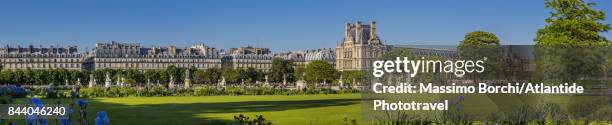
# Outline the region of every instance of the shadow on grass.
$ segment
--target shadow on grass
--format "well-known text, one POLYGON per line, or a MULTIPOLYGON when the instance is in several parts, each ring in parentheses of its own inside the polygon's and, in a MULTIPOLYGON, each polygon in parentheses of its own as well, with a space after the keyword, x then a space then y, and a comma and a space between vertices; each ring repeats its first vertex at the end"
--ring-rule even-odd
MULTIPOLYGON (((89 119, 94 119, 95 112, 100 111, 107 111, 113 124, 208 124, 216 124, 226 122, 232 122, 231 117, 225 118, 224 119, 211 117, 209 114, 222 113, 228 113, 234 115, 245 113, 252 113, 259 114, 256 112, 277 111, 311 108, 334 106, 345 106, 359 103, 360 99, 334 99, 312 100, 286 101, 253 101, 231 102, 192 103, 186 104, 154 104, 132 105, 126 105, 122 104, 101 102, 95 99, 90 99, 91 103, 88 111, 91 115, 89 119)), ((248 116, 252 118, 255 116, 248 116)))

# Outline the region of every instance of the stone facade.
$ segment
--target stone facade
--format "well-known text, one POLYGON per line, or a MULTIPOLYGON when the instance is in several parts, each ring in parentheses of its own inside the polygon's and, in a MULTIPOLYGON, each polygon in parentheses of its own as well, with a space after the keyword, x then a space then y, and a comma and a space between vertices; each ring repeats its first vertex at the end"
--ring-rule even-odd
POLYGON ((292 61, 294 64, 299 65, 304 65, 308 64, 313 61, 322 60, 320 61, 325 61, 335 66, 336 60, 336 55, 335 51, 331 48, 325 48, 321 49, 317 49, 301 51, 296 51, 283 53, 275 54, 275 57, 284 59, 292 61))
POLYGON ((262 55, 271 54, 271 50, 270 52, 269 48, 259 48, 251 46, 245 46, 247 47, 231 48, 224 54, 229 55, 262 55))
POLYGON ((117 69, 123 69, 132 68, 141 70, 154 69, 164 69, 172 65, 183 68, 188 68, 192 66, 199 69, 221 68, 221 57, 220 53, 217 49, 201 44, 190 47, 180 49, 174 46, 164 47, 154 47, 148 48, 142 47, 138 44, 112 42, 110 43, 98 43, 91 54, 91 58, 95 69, 102 69, 106 68, 117 69))
POLYGON ((82 67, 82 55, 78 53, 76 46, 60 47, 55 47, 51 46, 47 48, 40 47, 36 48, 31 45, 24 48, 20 46, 15 47, 11 47, 7 45, 6 47, 0 48, 0 64, 6 69, 47 69, 56 68, 73 69, 80 70, 82 67))
POLYGON ((231 54, 233 55, 228 55, 223 58, 225 66, 227 66, 231 67, 235 69, 243 69, 252 68, 263 71, 268 71, 272 66, 272 60, 274 56, 270 54, 261 55, 255 54, 231 54))
POLYGON ((356 70, 369 69, 372 67, 371 65, 376 59, 381 57, 385 53, 390 50, 390 47, 382 43, 376 32, 376 22, 370 22, 370 24, 362 24, 360 21, 354 24, 348 23, 345 24, 345 33, 344 37, 343 42, 337 44, 336 51, 336 69, 341 70, 356 70))

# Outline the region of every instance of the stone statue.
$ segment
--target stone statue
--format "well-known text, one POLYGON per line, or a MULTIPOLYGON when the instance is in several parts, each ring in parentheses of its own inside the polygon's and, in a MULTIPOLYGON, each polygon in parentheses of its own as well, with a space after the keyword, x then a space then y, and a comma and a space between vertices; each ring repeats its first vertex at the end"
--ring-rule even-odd
POLYGON ((186 70, 184 82, 184 88, 186 89, 190 88, 191 85, 190 80, 190 74, 189 70, 186 70))
POLYGON ((268 75, 265 75, 265 81, 264 85, 267 86, 269 86, 268 75))
POLYGON ((339 79, 339 88, 342 89, 344 88, 343 79, 343 75, 341 75, 339 79))
POLYGON ((111 80, 110 74, 108 71, 105 76, 106 76, 105 81, 105 87, 108 87, 106 88, 111 87, 112 82, 111 84, 112 81, 111 80))
POLYGON ((170 81, 168 86, 171 90, 172 89, 176 86, 175 85, 174 81, 173 78, 174 80, 173 76, 170 76, 170 81))
POLYGON ((225 77, 222 76, 222 78, 220 82, 219 83, 218 82, 219 86, 225 87, 226 82, 225 77))
POLYGON ((89 83, 88 87, 93 87, 95 84, 95 78, 92 73, 91 75, 90 73, 89 79, 89 83))
POLYGON ((118 86, 122 86, 121 85, 122 78, 118 75, 117 74, 116 80, 116 84, 114 85, 118 86))
POLYGON ((283 85, 286 85, 287 84, 286 75, 285 73, 283 76, 283 85))
POLYGON ((77 78, 77 83, 76 81, 75 85, 79 85, 80 87, 81 83, 81 79, 79 78, 77 78))

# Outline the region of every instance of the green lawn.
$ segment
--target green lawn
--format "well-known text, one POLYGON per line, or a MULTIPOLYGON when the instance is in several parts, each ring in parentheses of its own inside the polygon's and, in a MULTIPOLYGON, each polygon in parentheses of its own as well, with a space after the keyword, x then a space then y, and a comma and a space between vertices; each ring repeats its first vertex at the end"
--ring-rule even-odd
MULTIPOLYGON (((360 120, 360 94, 331 94, 329 95, 294 95, 288 96, 284 95, 264 96, 213 96, 191 97, 137 97, 115 98, 101 98, 87 99, 90 103, 88 109, 90 120, 93 120, 97 111, 106 111, 109 115, 111 124, 144 124, 149 125, 160 124, 194 124, 215 123, 229 121, 233 120, 233 115, 244 114, 250 117, 257 115, 262 115, 275 124, 342 124, 344 116, 353 119, 360 120)), ((18 103, 27 103, 26 100, 18 100, 18 103)), ((51 102, 51 100, 45 100, 45 102, 51 102)))
MULTIPOLYGON (((211 96, 189 97, 136 97, 114 98, 99 98, 87 99, 90 104, 88 109, 89 115, 89 119, 92 123, 97 111, 106 111, 109 115, 111 124, 144 124, 148 125, 163 124, 210 124, 224 122, 233 122, 233 116, 240 114, 246 115, 252 118, 256 115, 262 115, 274 124, 286 125, 305 124, 342 124, 345 117, 350 120, 354 119, 361 124, 362 120, 361 111, 362 107, 360 94, 331 94, 327 95, 293 95, 289 96, 283 95, 253 96, 211 96)), ((560 105, 562 109, 567 110, 570 104, 580 102, 589 102, 594 97, 586 96, 577 96, 570 98, 563 96, 543 96, 507 95, 467 94, 465 100, 462 104, 462 111, 472 114, 488 114, 492 112, 510 112, 516 110, 518 106, 524 104, 535 105, 541 98, 545 98, 560 105)), ((428 102, 433 100, 446 99, 452 100, 457 97, 452 94, 448 95, 426 94, 422 94, 409 96, 398 94, 394 94, 388 97, 406 101, 413 100, 428 102)), ((14 103, 28 103, 29 99, 16 99, 14 103)), ((44 99, 45 103, 57 101, 52 99, 44 99)), ((23 124, 24 120, 14 120, 19 124, 23 124)), ((60 99, 65 103, 69 102, 65 99, 60 99)), ((612 109, 609 107, 602 109, 607 110, 612 109)), ((76 119, 72 119, 73 123, 76 123, 76 119)))

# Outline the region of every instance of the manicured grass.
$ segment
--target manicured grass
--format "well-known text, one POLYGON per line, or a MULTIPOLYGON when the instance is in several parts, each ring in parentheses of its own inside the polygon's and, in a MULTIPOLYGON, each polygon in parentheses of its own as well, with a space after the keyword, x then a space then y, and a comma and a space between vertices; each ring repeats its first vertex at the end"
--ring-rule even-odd
MULTIPOLYGON (((275 124, 285 125, 316 124, 343 124, 345 116, 349 122, 354 119, 362 125, 361 107, 361 94, 334 94, 322 95, 289 95, 245 96, 210 96, 188 97, 136 97, 114 98, 99 98, 85 99, 89 102, 88 113, 88 118, 92 124, 97 111, 106 111, 109 115, 111 124, 144 124, 149 125, 164 124, 213 124, 234 122, 233 116, 243 114, 253 119, 257 115, 262 115, 268 120, 275 124)), ((577 96, 569 98, 562 95, 538 96, 517 95, 465 94, 465 100, 461 104, 461 110, 471 114, 489 114, 493 112, 510 112, 515 110, 522 104, 534 105, 538 103, 541 98, 554 102, 560 105, 562 109, 567 110, 572 103, 585 102, 591 101, 593 97, 585 96, 577 96)), ((392 100, 396 99, 406 101, 430 102, 442 99, 456 100, 457 95, 451 94, 446 95, 430 94, 407 95, 393 94, 385 98, 392 100)), ((43 99, 45 103, 51 103, 59 101, 67 105, 70 100, 66 99, 43 99)), ((16 99, 15 103, 21 104, 29 103, 29 99, 16 99)), ((11 120, 23 125, 25 120, 11 120)), ((72 122, 76 124, 76 112, 74 112, 72 122)), ((362 105, 369 109, 372 105, 362 105)), ((372 112, 365 112, 371 115, 372 112)), ((438 116, 439 113, 432 113, 438 116)))
MULTIPOLYGON (((90 120, 93 120, 97 111, 106 111, 109 115, 111 124, 140 124, 153 125, 157 124, 161 125, 170 124, 196 124, 215 123, 233 121, 233 116, 240 114, 248 115, 252 119, 257 115, 262 115, 274 124, 339 124, 343 122, 343 118, 355 119, 359 122, 361 117, 360 110, 360 94, 330 94, 328 95, 293 95, 289 96, 285 95, 261 96, 213 96, 191 97, 137 97, 115 98, 101 98, 87 99, 90 103, 88 109, 90 120)), ((27 103, 26 100, 20 100, 16 103, 27 103)), ((45 102, 53 102, 50 100, 45 100, 45 102)))

